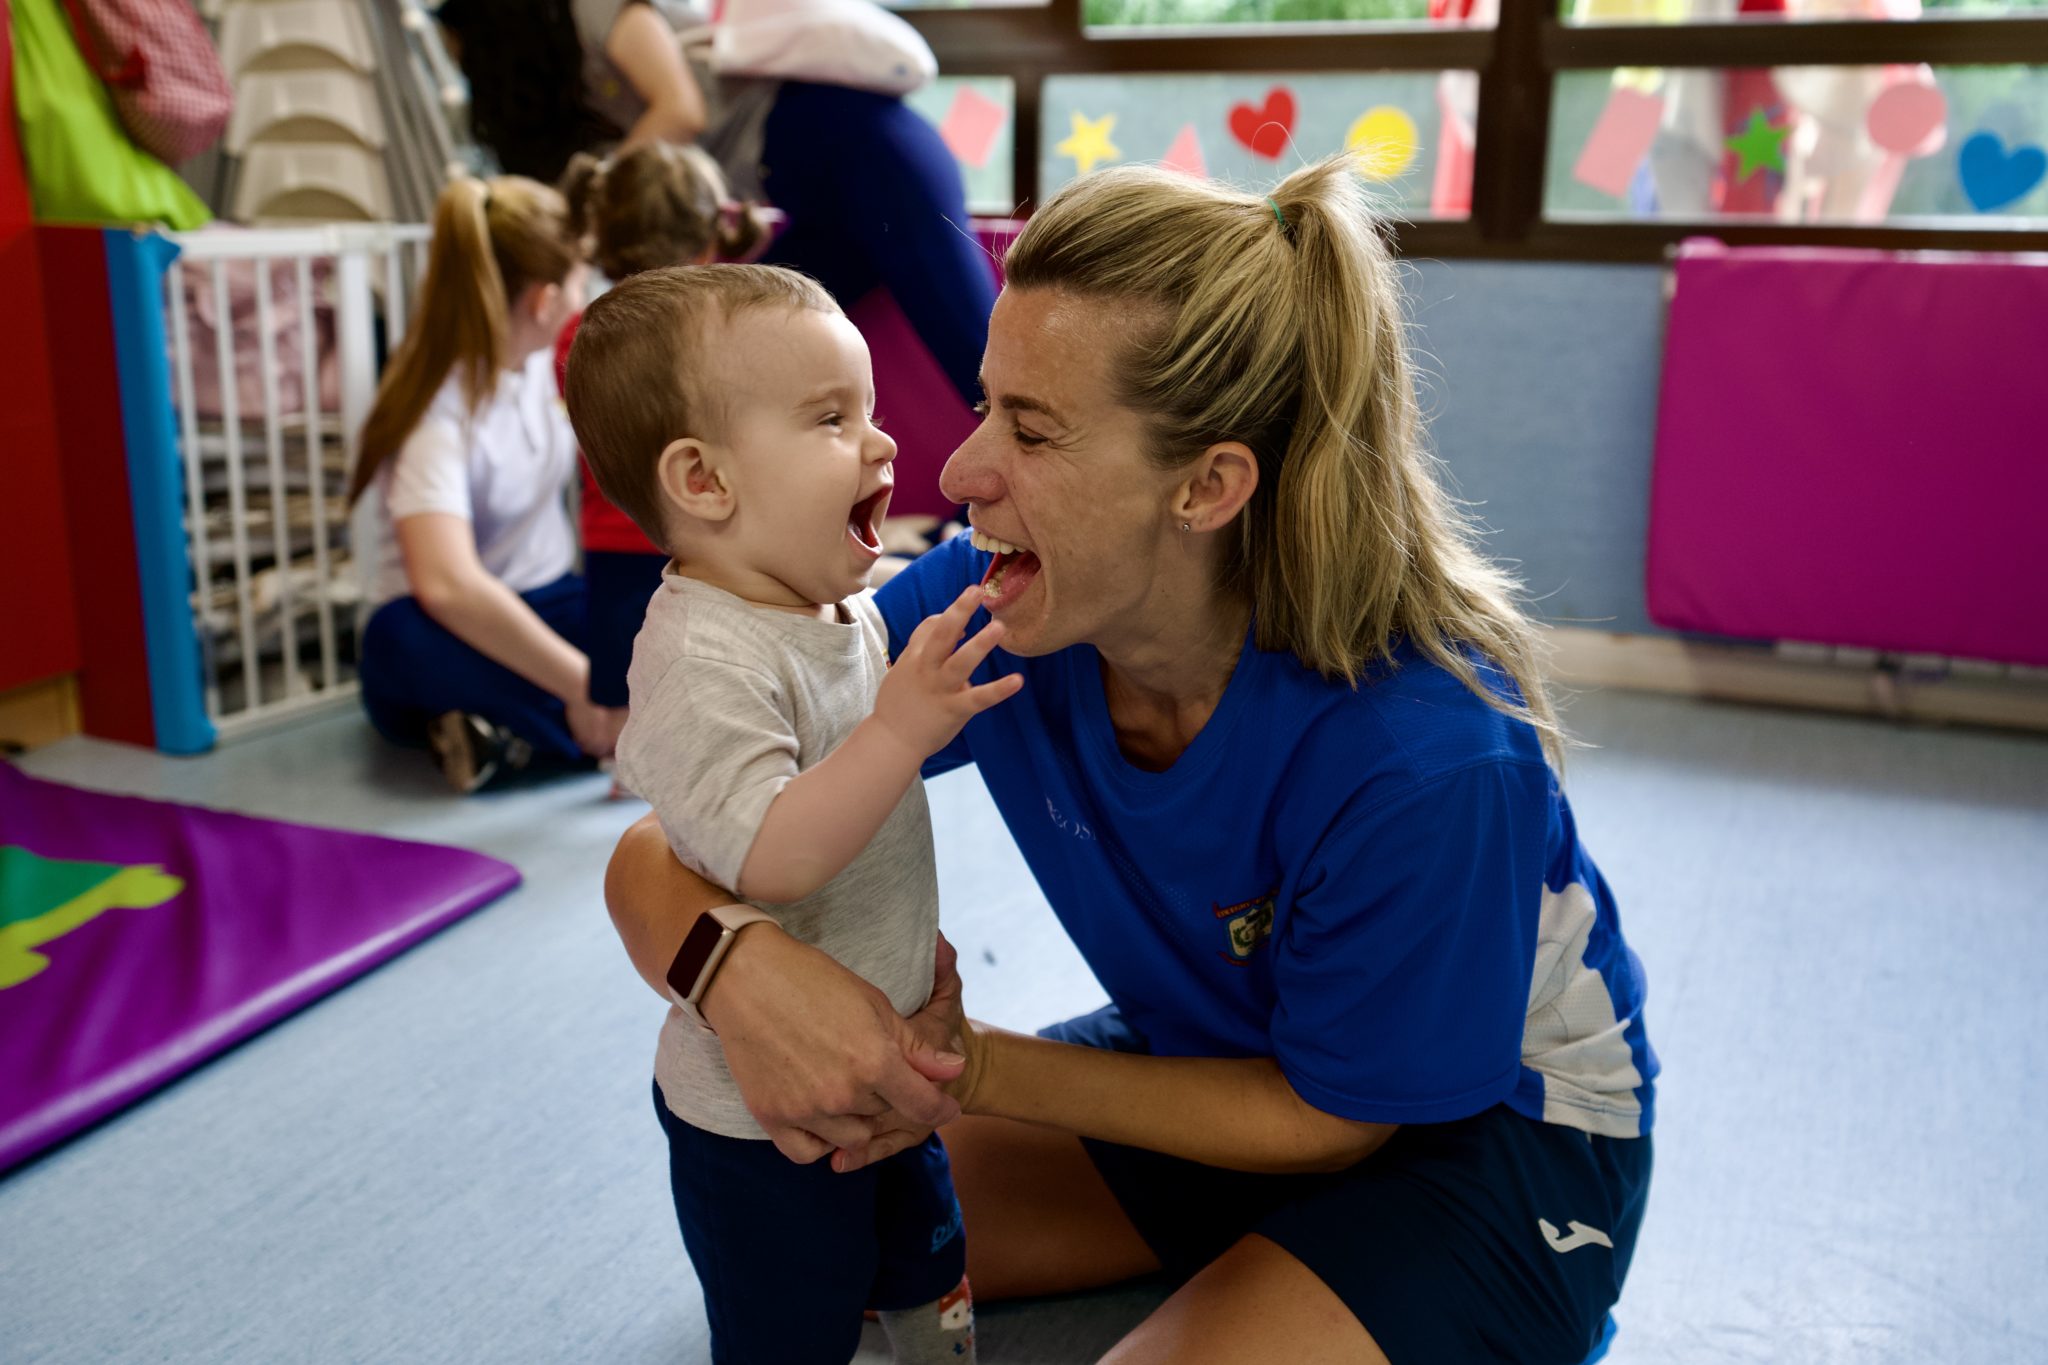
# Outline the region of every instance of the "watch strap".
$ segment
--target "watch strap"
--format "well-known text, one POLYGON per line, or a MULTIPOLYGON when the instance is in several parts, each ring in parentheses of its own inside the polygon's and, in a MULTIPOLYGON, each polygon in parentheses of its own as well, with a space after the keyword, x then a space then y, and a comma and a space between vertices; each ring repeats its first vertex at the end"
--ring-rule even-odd
POLYGON ((749 905, 729 904, 706 911, 685 941, 668 975, 670 999, 698 1026, 709 1028, 698 1006, 739 931, 750 924, 775 921, 773 915, 749 905), (708 939, 702 929, 705 920, 714 921, 720 930, 715 939, 708 939), (684 958, 697 955, 699 961, 687 962, 684 958))

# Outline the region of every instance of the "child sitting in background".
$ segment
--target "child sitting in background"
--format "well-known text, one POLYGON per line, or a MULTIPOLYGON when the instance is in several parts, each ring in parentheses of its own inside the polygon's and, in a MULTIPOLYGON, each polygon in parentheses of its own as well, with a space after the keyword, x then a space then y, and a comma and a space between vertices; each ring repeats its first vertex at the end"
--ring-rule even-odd
MULTIPOLYGON (((679 859, 757 908, 725 907, 698 921, 719 936, 765 917, 864 976, 906 1016, 924 1005, 933 985, 938 906, 930 821, 918 770, 975 715, 1013 694, 1021 681, 968 682, 1002 635, 994 623, 954 650, 983 594, 976 587, 919 626, 890 668, 885 625, 865 587, 891 488, 895 444, 873 424, 871 363, 860 335, 816 282, 777 267, 715 265, 636 274, 589 307, 568 361, 568 407, 590 466, 605 494, 672 555, 633 650, 630 715, 618 746, 621 777, 650 802, 679 859)), ((899 1362, 972 1360, 962 1232, 945 1151, 936 1137, 852 1174, 785 1160, 747 1110, 715 1036, 694 1009, 718 956, 670 976, 674 1000, 656 1055, 656 1106, 670 1143, 672 1192, 682 1233, 704 1289, 716 1361, 846 1361, 857 1347, 862 1309, 879 1309, 899 1362)))
POLYGON ((458 178, 443 191, 436 206, 429 258, 413 319, 385 374, 364 425, 348 500, 371 494, 383 525, 372 612, 360 641, 361 698, 372 724, 395 743, 432 745, 449 785, 464 793, 533 757, 567 763, 608 756, 624 715, 589 701, 582 584, 573 573, 576 549, 564 499, 574 468, 574 439, 549 372, 549 346, 565 319, 582 305, 586 266, 567 206, 556 190, 519 177, 458 178))
MULTIPOLYGON (((757 206, 731 203, 717 163, 697 148, 656 140, 601 160, 585 153, 573 157, 560 182, 575 233, 587 242, 593 263, 609 281, 622 281, 646 269, 749 257, 766 245, 770 230, 757 206)), ((580 506, 590 703, 601 708, 626 707, 628 700, 627 673, 633 641, 668 558, 604 494, 585 463, 580 506)), ((562 328, 554 347, 559 383, 581 318, 580 311, 562 328)))

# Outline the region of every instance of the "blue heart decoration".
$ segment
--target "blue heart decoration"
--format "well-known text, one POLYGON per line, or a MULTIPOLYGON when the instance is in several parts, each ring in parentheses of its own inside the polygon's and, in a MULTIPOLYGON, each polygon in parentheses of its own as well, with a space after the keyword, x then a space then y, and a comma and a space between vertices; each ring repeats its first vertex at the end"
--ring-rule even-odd
POLYGON ((1963 143, 1959 155, 1959 170, 1962 186, 1971 203, 1979 212, 1988 212, 2012 203, 2025 196, 2048 175, 2048 152, 2037 146, 2021 146, 2008 151, 1997 134, 1987 131, 1976 133, 1963 143))

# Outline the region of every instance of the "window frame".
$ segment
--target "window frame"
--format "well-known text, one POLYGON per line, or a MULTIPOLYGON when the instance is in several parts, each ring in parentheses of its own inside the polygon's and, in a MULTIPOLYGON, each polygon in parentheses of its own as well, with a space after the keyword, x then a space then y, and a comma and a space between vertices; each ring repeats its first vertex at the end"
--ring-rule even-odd
POLYGON ((1941 15, 1910 21, 1858 20, 1573 26, 1559 20, 1553 0, 1503 0, 1493 29, 1405 25, 1341 28, 1305 26, 1083 32, 1081 0, 1051 0, 1043 6, 901 11, 928 41, 947 75, 1008 75, 1015 81, 1013 193, 1022 217, 1035 197, 1040 162, 1041 85, 1048 75, 1244 72, 1309 73, 1470 69, 1480 74, 1471 219, 1404 223, 1393 228, 1401 251, 1409 255, 1586 261, 1659 261, 1683 238, 1707 234, 1731 243, 1842 245, 1910 249, 2048 251, 2048 228, 1916 227, 1669 219, 1608 223, 1548 221, 1542 213, 1553 85, 1563 71, 1625 67, 1752 67, 1926 62, 1933 65, 2048 65, 2048 16, 1989 18, 1941 15))

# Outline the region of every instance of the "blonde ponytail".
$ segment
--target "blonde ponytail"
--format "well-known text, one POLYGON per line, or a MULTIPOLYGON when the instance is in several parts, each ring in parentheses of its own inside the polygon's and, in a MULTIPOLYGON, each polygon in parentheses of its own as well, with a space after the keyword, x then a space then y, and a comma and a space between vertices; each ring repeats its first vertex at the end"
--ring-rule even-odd
POLYGON ((489 183, 463 175, 447 185, 436 204, 428 263, 404 338, 388 364, 364 427, 347 499, 353 504, 413 431, 451 372, 459 374, 467 406, 473 411, 491 395, 507 358, 510 306, 531 285, 561 284, 580 259, 580 244, 562 197, 550 188, 519 177, 498 177, 489 183))
POLYGON ((1264 198, 1150 167, 1117 167, 1070 183, 1035 214, 1005 259, 1010 288, 1054 288, 1119 302, 1140 324, 1115 377, 1120 400, 1149 418, 1152 460, 1164 469, 1187 464, 1215 441, 1241 440, 1257 454, 1262 478, 1225 560, 1223 587, 1250 599, 1259 646, 1292 651, 1309 669, 1356 685, 1405 639, 1495 708, 1535 726, 1553 763, 1562 766, 1563 734, 1543 685, 1540 628, 1520 609, 1518 584, 1478 550, 1476 528, 1444 487, 1441 469, 1422 439, 1397 268, 1349 154, 1303 167, 1264 198), (1509 675, 1512 691, 1481 673, 1487 662, 1509 675))

